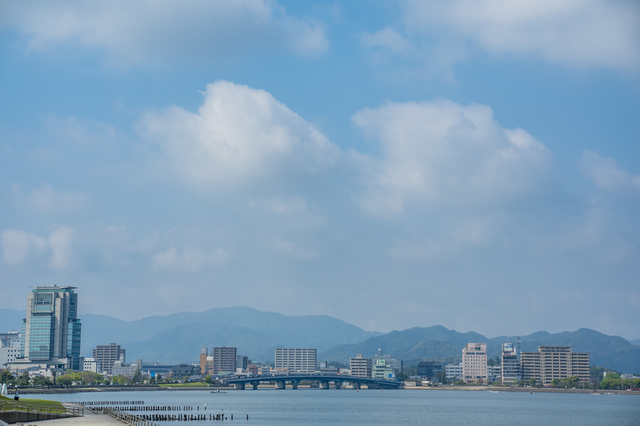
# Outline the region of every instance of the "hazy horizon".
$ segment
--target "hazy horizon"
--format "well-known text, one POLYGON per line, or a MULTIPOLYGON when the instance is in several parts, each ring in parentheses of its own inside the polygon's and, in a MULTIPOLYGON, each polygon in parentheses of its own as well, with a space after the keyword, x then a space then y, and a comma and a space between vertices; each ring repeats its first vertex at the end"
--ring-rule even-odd
POLYGON ((497 336, 588 329, 637 339, 640 285, 640 5, 633 2, 515 2, 504 0, 457 1, 255 1, 177 2, 62 0, 0 3, 0 308, 24 310, 29 286, 78 286, 80 311, 126 319, 238 305, 289 315, 329 315, 367 330, 386 331, 439 324, 448 328, 497 336))

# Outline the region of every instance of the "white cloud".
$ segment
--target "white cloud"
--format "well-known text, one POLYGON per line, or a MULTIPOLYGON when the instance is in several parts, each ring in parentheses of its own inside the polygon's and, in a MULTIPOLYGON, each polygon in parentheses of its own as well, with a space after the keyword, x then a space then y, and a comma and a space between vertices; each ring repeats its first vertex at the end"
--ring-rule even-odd
MULTIPOLYGON (((640 69, 640 5, 634 1, 578 0, 455 0, 443 2, 435 1, 409 0, 404 3, 404 35, 424 54, 419 58, 433 66, 439 66, 432 62, 446 62, 445 66, 466 58, 472 49, 478 48, 494 55, 532 56, 571 68, 602 68, 631 73, 640 69)), ((399 52, 408 50, 403 42, 394 47, 399 52)))
POLYGON ((268 49, 280 46, 305 55, 322 53, 327 50, 328 44, 323 26, 317 23, 300 20, 289 15, 275 1, 263 0, 228 0, 183 2, 175 0, 154 1, 148 0, 131 1, 121 0, 98 2, 87 0, 83 1, 31 2, 11 2, 3 4, 4 19, 0 17, 0 23, 15 28, 28 38, 29 48, 33 51, 48 51, 64 44, 98 49, 106 52, 112 64, 120 66, 129 64, 168 63, 178 60, 204 61, 229 59, 242 52, 268 49))
POLYGON ((229 253, 222 249, 217 249, 210 251, 196 249, 185 244, 181 253, 174 246, 168 249, 155 255, 152 260, 154 270, 196 271, 209 266, 216 266, 225 262, 229 258, 229 253))
POLYGON ((445 99, 432 102, 387 103, 376 109, 365 109, 355 114, 352 120, 368 137, 380 140, 383 154, 376 168, 370 168, 373 172, 365 194, 361 199, 362 206, 373 214, 394 215, 404 213, 406 205, 421 205, 434 210, 457 205, 497 205, 534 194, 548 181, 552 157, 543 145, 522 129, 509 130, 501 127, 493 118, 491 107, 474 104, 464 106, 445 99))
POLYGON ((42 250, 47 244, 45 239, 36 235, 26 233, 20 230, 6 229, 0 235, 0 243, 3 253, 3 262, 10 265, 16 265, 25 262, 29 254, 32 249, 42 250))
POLYGON ((410 52, 412 48, 411 43, 407 40, 399 33, 390 27, 387 27, 375 33, 366 33, 361 35, 361 46, 366 49, 380 49, 380 53, 393 54, 404 56, 410 52))
POLYGON ((283 174, 314 173, 339 162, 341 150, 331 143, 318 130, 277 100, 267 92, 223 81, 207 85, 204 102, 196 114, 175 106, 169 108, 160 114, 148 113, 139 125, 146 137, 160 145, 172 167, 193 184, 220 190, 252 183, 264 182, 283 174))
POLYGON ((72 259, 72 240, 75 232, 69 227, 61 226, 50 234, 47 241, 52 253, 52 255, 50 263, 53 268, 58 269, 66 269, 71 265, 72 259))
POLYGON ((71 228, 64 226, 60 226, 51 232, 47 238, 24 232, 19 230, 7 229, 0 234, 0 243, 2 247, 4 264, 16 265, 25 263, 33 250, 40 252, 46 249, 51 255, 49 265, 55 269, 66 269, 70 266, 72 258, 72 241, 74 233, 71 228))
POLYGON ((17 203, 25 206, 31 210, 47 214, 70 214, 81 210, 87 207, 89 203, 89 196, 83 192, 77 191, 67 192, 54 190, 50 185, 45 184, 40 188, 34 189, 26 195, 22 194, 21 188, 17 185, 13 185, 13 191, 14 197, 17 203))
POLYGON ((597 185, 601 189, 616 191, 632 191, 640 194, 640 175, 634 175, 622 169, 614 159, 601 156, 599 153, 591 151, 585 151, 582 156, 579 162, 579 166, 583 174, 597 185))
POLYGON ((300 260, 308 260, 313 259, 317 257, 317 253, 312 249, 304 247, 300 244, 284 239, 280 237, 275 237, 272 241, 272 245, 278 250, 288 256, 295 259, 300 260))

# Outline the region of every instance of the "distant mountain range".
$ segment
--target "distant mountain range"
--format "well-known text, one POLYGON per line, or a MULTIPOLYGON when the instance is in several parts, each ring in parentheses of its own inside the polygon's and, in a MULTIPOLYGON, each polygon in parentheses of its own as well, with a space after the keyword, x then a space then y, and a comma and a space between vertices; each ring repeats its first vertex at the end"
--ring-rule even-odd
MULTIPOLYGON (((82 354, 89 357, 95 345, 116 342, 126 349, 128 362, 140 359, 170 364, 197 361, 201 347, 226 346, 238 347, 238 354, 246 355, 254 361, 271 361, 276 347, 310 347, 319 349, 319 360, 346 362, 358 353, 370 358, 380 349, 394 358, 409 361, 424 359, 460 359, 463 345, 469 342, 487 342, 488 356, 492 358, 500 354, 501 344, 506 341, 516 342, 518 338, 511 336, 488 338, 476 332, 461 333, 441 326, 417 327, 388 333, 368 332, 338 319, 327 316, 292 316, 260 311, 246 307, 213 308, 204 312, 188 312, 146 318, 134 321, 124 321, 109 316, 82 314, 82 354)), ((640 373, 640 340, 628 341, 620 337, 607 335, 584 328, 576 331, 552 334, 542 331, 521 337, 521 351, 535 351, 539 345, 566 345, 578 352, 589 352, 591 363, 628 373, 640 373)), ((0 308, 0 331, 18 330, 26 312, 0 308)))
MULTIPOLYGON (((264 312, 245 307, 211 309, 204 312, 187 312, 161 316, 154 316, 134 321, 125 321, 108 316, 87 314, 80 315, 82 322, 82 355, 91 356, 93 348, 99 344, 117 343, 127 350, 127 361, 134 361, 138 358, 166 363, 190 362, 198 360, 201 347, 234 346, 238 348, 238 353, 257 361, 273 360, 275 347, 312 347, 322 351, 339 344, 355 343, 383 333, 365 331, 360 328, 329 316, 289 316, 276 313, 264 312)), ((26 312, 0 309, 0 325, 6 329, 19 329, 26 312)))
MULTIPOLYGON (((462 333, 439 326, 411 328, 403 331, 394 331, 382 336, 373 337, 356 344, 340 345, 320 353, 319 359, 345 362, 357 352, 366 357, 372 357, 379 349, 397 359, 408 360, 435 358, 461 358, 461 349, 469 342, 487 342, 488 357, 500 356, 501 343, 508 341, 517 343, 517 336, 504 336, 489 338, 474 332, 462 333)), ((627 373, 640 371, 640 347, 618 336, 609 336, 590 329, 583 328, 573 332, 565 332, 553 334, 542 331, 521 337, 521 351, 536 351, 539 345, 571 346, 574 352, 590 352, 590 363, 599 366, 603 366, 627 373)))

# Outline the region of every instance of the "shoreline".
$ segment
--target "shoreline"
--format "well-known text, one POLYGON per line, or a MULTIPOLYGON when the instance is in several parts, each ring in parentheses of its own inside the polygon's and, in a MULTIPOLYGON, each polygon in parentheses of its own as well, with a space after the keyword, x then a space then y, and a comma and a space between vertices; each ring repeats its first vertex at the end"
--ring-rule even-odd
MULTIPOLYGON (((574 389, 540 388, 504 387, 492 386, 465 386, 461 385, 451 386, 443 386, 430 387, 416 386, 405 386, 403 390, 418 391, 465 391, 478 392, 483 391, 533 393, 566 393, 589 394, 597 393, 601 395, 640 395, 640 391, 592 389, 574 389)), ((208 391, 216 389, 228 391, 236 391, 235 387, 210 387, 205 388, 201 387, 179 387, 173 388, 169 387, 145 386, 129 386, 111 387, 96 387, 63 388, 43 389, 23 389, 19 391, 20 395, 41 394, 61 394, 84 393, 132 392, 134 391, 147 392, 168 391, 172 392, 179 391, 208 391)), ((261 385, 260 389, 273 389, 272 385, 261 385)), ((312 389, 307 385, 300 385, 298 389, 312 389)), ((353 390, 345 387, 344 389, 353 390)), ((288 386, 286 389, 291 390, 288 386)))

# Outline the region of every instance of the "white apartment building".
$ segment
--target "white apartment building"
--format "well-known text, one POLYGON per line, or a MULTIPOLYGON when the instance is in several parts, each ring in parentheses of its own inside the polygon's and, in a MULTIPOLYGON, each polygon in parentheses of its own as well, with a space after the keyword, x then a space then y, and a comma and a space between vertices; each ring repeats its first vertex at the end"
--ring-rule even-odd
POLYGON ((5 363, 16 361, 16 357, 20 357, 21 347, 21 337, 18 331, 13 331, 5 333, 0 333, 0 369, 4 368, 5 363))
POLYGON ((84 358, 83 363, 83 371, 85 371, 97 373, 102 373, 102 371, 101 362, 96 360, 95 358, 84 358))
POLYGON ((275 348, 275 369, 286 368, 291 372, 303 372, 312 373, 316 371, 317 361, 317 349, 303 348, 275 348))
POLYGON ((517 348, 510 342, 502 343, 502 358, 501 362, 502 372, 502 380, 503 384, 516 383, 522 379, 522 373, 521 364, 517 352, 517 348))
POLYGON ((455 365, 451 364, 446 366, 446 379, 447 381, 451 381, 462 380, 463 376, 463 371, 462 362, 461 364, 455 365))
POLYGON ((138 364, 133 364, 127 365, 120 361, 115 361, 112 368, 111 375, 113 377, 120 375, 126 377, 131 378, 139 368, 138 364))
POLYGON ((472 383, 487 384, 487 358, 486 343, 468 343, 462 351, 463 379, 465 383, 472 383))

